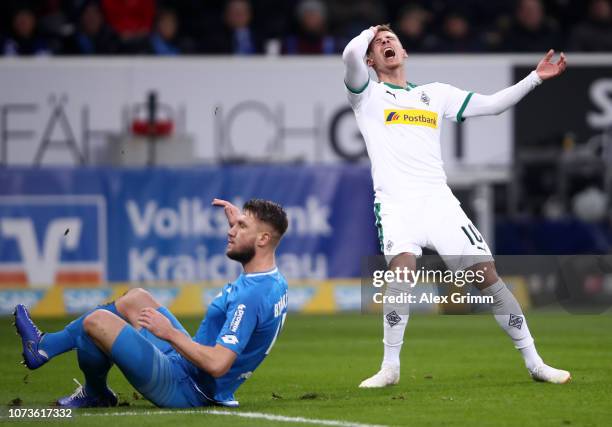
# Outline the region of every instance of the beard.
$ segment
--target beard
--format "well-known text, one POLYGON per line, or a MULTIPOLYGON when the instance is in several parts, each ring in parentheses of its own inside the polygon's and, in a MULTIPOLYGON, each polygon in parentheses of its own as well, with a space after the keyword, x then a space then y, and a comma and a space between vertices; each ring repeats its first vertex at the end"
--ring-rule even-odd
POLYGON ((231 259, 239 262, 243 265, 251 261, 255 254, 255 247, 248 247, 241 250, 230 250, 225 253, 231 259))

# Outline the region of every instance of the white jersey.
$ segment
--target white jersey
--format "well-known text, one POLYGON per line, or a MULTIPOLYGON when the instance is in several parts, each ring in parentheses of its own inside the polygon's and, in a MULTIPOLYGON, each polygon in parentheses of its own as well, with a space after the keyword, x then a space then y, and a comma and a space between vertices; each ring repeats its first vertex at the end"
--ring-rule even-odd
POLYGON ((405 87, 370 80, 361 90, 353 91, 347 87, 349 101, 354 111, 358 126, 365 140, 372 167, 372 174, 377 201, 398 201, 417 198, 440 192, 450 192, 446 180, 441 153, 441 134, 443 118, 459 121, 463 121, 463 114, 473 94, 443 83, 432 83, 420 86, 409 84, 405 87))

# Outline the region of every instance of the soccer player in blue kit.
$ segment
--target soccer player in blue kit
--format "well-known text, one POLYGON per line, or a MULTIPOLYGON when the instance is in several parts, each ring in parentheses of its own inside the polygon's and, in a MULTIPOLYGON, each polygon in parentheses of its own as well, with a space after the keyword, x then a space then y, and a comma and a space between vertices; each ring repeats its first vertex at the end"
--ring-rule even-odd
POLYGON ((145 289, 135 288, 113 302, 99 307, 68 324, 63 330, 53 333, 42 333, 33 322, 25 306, 19 304, 15 310, 15 324, 22 341, 24 364, 31 369, 36 369, 54 357, 75 348, 79 365, 86 382, 71 395, 58 399, 58 405, 69 407, 90 407, 115 406, 118 399, 106 383, 108 371, 115 363, 131 384, 147 399, 159 407, 180 408, 212 405, 239 406, 233 394, 262 362, 273 346, 283 326, 287 311, 287 282, 275 266, 275 250, 288 226, 287 214, 279 204, 255 198, 245 203, 242 211, 227 201, 214 199, 213 205, 223 207, 230 226, 226 255, 242 264, 244 271, 235 281, 226 285, 212 302, 193 339, 171 312, 160 304, 145 289))

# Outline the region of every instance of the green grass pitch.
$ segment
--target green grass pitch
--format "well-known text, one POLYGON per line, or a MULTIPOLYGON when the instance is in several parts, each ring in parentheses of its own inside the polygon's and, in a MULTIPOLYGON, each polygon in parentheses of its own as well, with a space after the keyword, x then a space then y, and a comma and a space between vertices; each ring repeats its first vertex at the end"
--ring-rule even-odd
MULTIPOLYGON (((585 316, 531 312, 528 316, 529 325, 536 339, 540 353, 549 364, 572 371, 573 382, 561 386, 533 382, 528 376, 519 354, 490 316, 411 316, 402 356, 402 379, 399 385, 381 390, 361 390, 356 387, 362 379, 374 373, 379 365, 382 353, 380 316, 358 314, 321 316, 289 315, 286 326, 270 356, 237 393, 242 407, 235 412, 251 412, 369 424, 431 426, 480 425, 511 426, 534 425, 557 426, 610 425, 612 418, 612 315, 585 316)), ((6 416, 8 403, 19 398, 25 407, 43 406, 74 389, 72 378, 82 379, 74 353, 64 354, 33 373, 18 364, 20 358, 18 340, 8 317, 0 321, 0 401, 2 414, 6 416)), ((155 426, 280 425, 284 422, 207 414, 159 414, 119 416, 83 416, 76 412, 76 419, 65 421, 66 425, 108 426, 139 425, 155 426)), ((114 367, 108 380, 125 405, 111 409, 86 410, 90 413, 157 411, 150 403, 134 397, 134 391, 114 367)), ((43 330, 57 330, 69 319, 39 321, 43 330)), ((11 422, 17 425, 44 425, 44 421, 16 421, 2 418, 0 424, 11 422)), ((200 319, 183 319, 188 330, 194 332, 200 319)))

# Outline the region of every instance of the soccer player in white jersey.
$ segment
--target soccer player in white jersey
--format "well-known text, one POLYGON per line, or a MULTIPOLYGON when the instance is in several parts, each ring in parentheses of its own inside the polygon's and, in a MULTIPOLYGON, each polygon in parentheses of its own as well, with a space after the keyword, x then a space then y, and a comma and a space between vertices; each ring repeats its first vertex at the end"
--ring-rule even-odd
MULTIPOLYGON (((518 83, 491 95, 468 92, 443 83, 433 83, 417 86, 407 82, 405 66, 406 52, 389 26, 370 27, 348 43, 343 53, 347 95, 366 145, 371 162, 375 194, 375 211, 381 247, 389 263, 389 270, 416 268, 416 258, 422 254, 422 247, 434 248, 444 259, 450 269, 478 269, 484 272, 484 282, 476 284, 482 293, 493 297, 492 309, 495 319, 521 353, 530 375, 534 380, 562 384, 572 379, 569 372, 553 368, 545 364, 536 349, 520 305, 496 272, 490 250, 447 186, 441 154, 440 140, 443 118, 459 122, 469 117, 499 114, 513 106, 543 81, 560 75, 566 68, 565 54, 561 53, 559 62, 551 62, 554 52, 550 50, 531 73, 518 83), (372 67, 378 78, 378 82, 370 80, 368 67, 372 67)), ((400 354, 404 332, 409 318, 407 308, 385 304, 383 308, 384 356, 380 371, 360 384, 363 388, 378 388, 398 383, 400 376, 400 354)), ((406 284, 392 283, 387 285, 386 296, 399 295, 407 291, 406 284)))

